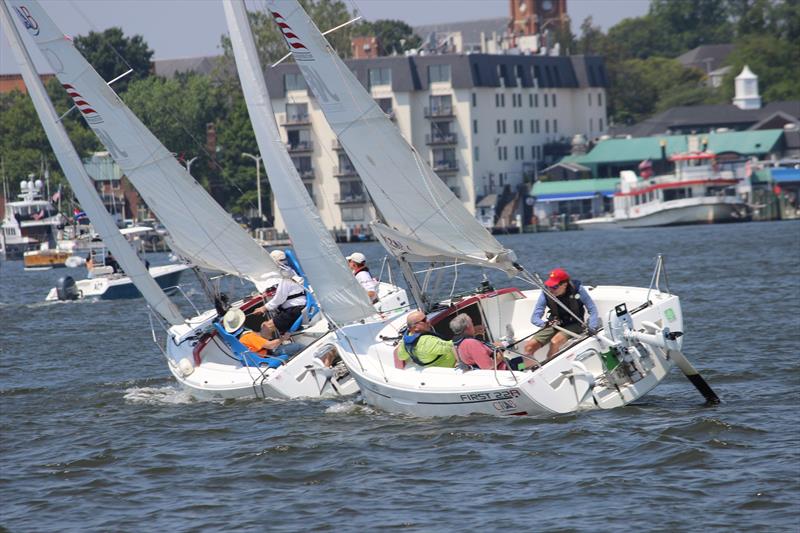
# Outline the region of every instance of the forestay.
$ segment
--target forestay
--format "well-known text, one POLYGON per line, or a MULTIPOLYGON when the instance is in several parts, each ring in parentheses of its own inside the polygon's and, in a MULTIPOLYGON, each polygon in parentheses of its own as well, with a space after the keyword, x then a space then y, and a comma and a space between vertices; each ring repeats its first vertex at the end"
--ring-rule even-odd
POLYGON ((313 203, 281 139, 255 47, 244 4, 241 0, 226 0, 223 4, 237 67, 248 110, 262 156, 269 171, 269 181, 296 251, 307 277, 314 289, 315 295, 326 315, 336 323, 347 324, 373 315, 375 311, 368 299, 366 293, 353 276, 329 231, 325 228, 313 203))
POLYGON ((189 174, 172 155, 133 114, 92 68, 47 15, 35 0, 9 0, 12 6, 85 119, 147 204, 168 230, 176 252, 200 266, 237 275, 262 286, 266 280, 278 276, 278 267, 269 256, 189 174))
POLYGON ((502 269, 511 274, 517 272, 514 254, 494 239, 463 206, 461 202, 405 139, 330 46, 313 23, 295 0, 268 0, 268 5, 308 85, 366 187, 385 224, 374 224, 373 228, 391 253, 411 261, 433 260, 444 258, 502 269), (392 233, 404 238, 388 240, 392 233))
POLYGON ((84 211, 89 215, 94 229, 113 253, 116 259, 152 308, 173 325, 181 324, 184 320, 181 314, 155 281, 119 229, 106 209, 60 121, 57 114, 35 69, 17 28, 12 21, 11 13, 6 3, 0 3, 0 26, 6 35, 30 96, 56 157, 84 211))

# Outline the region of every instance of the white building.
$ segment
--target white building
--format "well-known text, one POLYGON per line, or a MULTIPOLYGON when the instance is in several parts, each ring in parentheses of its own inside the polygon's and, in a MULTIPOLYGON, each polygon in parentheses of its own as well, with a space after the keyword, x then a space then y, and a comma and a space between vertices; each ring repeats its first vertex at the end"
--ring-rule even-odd
MULTIPOLYGON (((579 133, 592 140, 604 133, 607 127, 606 108, 607 78, 602 58, 580 56, 565 57, 514 55, 461 54, 378 58, 346 61, 350 68, 397 125, 405 138, 411 142, 473 214, 477 203, 491 194, 498 198, 497 213, 520 199, 514 196, 520 184, 533 179, 536 169, 560 159, 559 145, 569 147, 569 139, 579 133)), ((330 228, 365 228, 374 215, 361 182, 309 91, 296 65, 285 63, 267 72, 267 82, 279 123, 291 155, 319 210, 323 221, 330 228)), ((275 228, 284 229, 280 214, 276 214, 275 228)))

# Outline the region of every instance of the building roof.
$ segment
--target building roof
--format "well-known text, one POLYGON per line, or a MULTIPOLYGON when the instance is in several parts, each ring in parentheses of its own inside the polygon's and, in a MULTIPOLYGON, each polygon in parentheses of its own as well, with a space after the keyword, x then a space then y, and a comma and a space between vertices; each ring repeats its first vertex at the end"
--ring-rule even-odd
POLYGON ((734 44, 713 44, 709 45, 701 45, 677 57, 676 60, 686 67, 692 67, 697 68, 706 73, 716 70, 721 67, 726 58, 730 55, 734 48, 734 44))
MULTIPOLYGON (((545 56, 490 54, 444 54, 421 56, 392 56, 344 61, 364 86, 368 86, 368 70, 388 67, 391 71, 391 87, 394 92, 408 92, 425 89, 429 86, 428 67, 438 65, 450 65, 452 87, 456 89, 479 87, 545 87, 550 88, 607 87, 608 81, 603 58, 590 56, 545 56)), ((288 74, 299 74, 297 64, 286 63, 270 69, 265 73, 268 90, 273 97, 281 97, 285 95, 284 77, 288 74)))
POLYGON ((619 182, 619 177, 613 178, 589 179, 554 181, 540 181, 535 183, 531 190, 531 195, 538 199, 543 201, 587 199, 596 196, 598 193, 607 196, 613 195, 619 182))
POLYGON ((491 38, 493 33, 498 37, 502 37, 507 30, 510 21, 510 17, 497 17, 499 18, 483 19, 460 22, 434 24, 415 26, 413 29, 415 34, 425 40, 431 33, 452 33, 457 32, 461 33, 463 46, 465 50, 480 46, 481 42, 481 32, 487 38, 491 38))
POLYGON ((744 110, 730 104, 723 104, 674 107, 632 126, 613 127, 613 135, 625 134, 640 137, 663 134, 673 131, 687 132, 691 130, 702 132, 722 127, 727 127, 733 129, 746 129, 773 115, 778 111, 800 119, 800 101, 783 101, 770 103, 758 109, 744 110))
MULTIPOLYGON (((569 156, 561 160, 584 165, 615 164, 638 162, 648 159, 661 159, 661 142, 665 141, 666 156, 689 151, 689 135, 671 135, 624 139, 608 139, 600 142, 587 154, 579 156, 569 156)), ((734 152, 743 155, 764 155, 772 152, 783 137, 783 130, 761 130, 702 134, 701 137, 708 140, 707 150, 714 153, 734 152)))

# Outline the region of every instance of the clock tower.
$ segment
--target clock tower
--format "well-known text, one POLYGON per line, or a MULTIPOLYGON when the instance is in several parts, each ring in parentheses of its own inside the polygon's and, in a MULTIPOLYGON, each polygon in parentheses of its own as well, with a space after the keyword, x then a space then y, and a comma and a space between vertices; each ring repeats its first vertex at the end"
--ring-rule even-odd
POLYGON ((567 12, 567 0, 510 0, 511 18, 509 31, 514 37, 543 34, 547 30, 554 30, 569 23, 567 12))

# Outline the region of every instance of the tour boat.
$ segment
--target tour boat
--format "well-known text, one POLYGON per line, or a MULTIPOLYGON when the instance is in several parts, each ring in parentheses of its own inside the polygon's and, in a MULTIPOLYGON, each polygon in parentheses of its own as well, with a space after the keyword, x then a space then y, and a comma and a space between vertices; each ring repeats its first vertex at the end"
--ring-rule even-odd
POLYGON ((43 191, 44 185, 42 180, 21 180, 20 187, 19 200, 5 203, 5 216, 0 225, 0 238, 3 242, 4 255, 6 260, 21 259, 26 251, 38 251, 41 247, 51 245, 54 249, 58 228, 64 224, 64 218, 48 199, 43 198, 43 191))
POLYGON ((675 173, 650 177, 644 171, 642 177, 629 170, 620 172, 620 188, 613 196, 614 210, 612 215, 576 221, 577 226, 584 229, 637 228, 645 227, 742 221, 748 219, 748 206, 738 191, 744 179, 738 176, 745 165, 719 164, 716 154, 709 152, 689 152, 669 157, 675 166, 675 173))
MULTIPOLYGON (((415 300, 439 334, 448 335, 448 323, 456 313, 466 313, 485 329, 485 340, 491 342, 506 336, 513 346, 538 329, 530 323, 531 312, 544 285, 540 279, 517 262, 514 252, 501 245, 465 208, 427 162, 402 136, 321 34, 296 0, 267 0, 268 7, 317 102, 369 192, 380 218, 370 225, 380 242, 398 261, 415 300), (481 287, 480 291, 437 299, 426 282, 449 265, 457 272, 472 267, 499 269, 531 289, 481 287), (422 272, 413 271, 412 264, 424 264, 422 272)), ((394 366, 393 353, 406 327, 406 313, 387 323, 351 323, 337 328, 338 352, 354 376, 367 403, 390 412, 421 416, 450 416, 477 413, 495 415, 548 415, 624 406, 637 400, 662 382, 675 362, 694 376, 680 349, 684 324, 679 297, 658 287, 663 265, 660 259, 650 287, 597 286, 590 289, 606 323, 602 331, 579 335, 546 364, 533 371, 505 370, 469 370, 409 365, 401 369, 394 366)), ((541 361, 545 348, 533 355, 541 361)))

